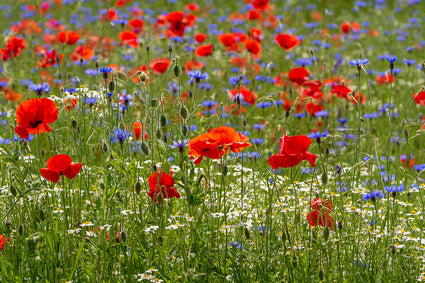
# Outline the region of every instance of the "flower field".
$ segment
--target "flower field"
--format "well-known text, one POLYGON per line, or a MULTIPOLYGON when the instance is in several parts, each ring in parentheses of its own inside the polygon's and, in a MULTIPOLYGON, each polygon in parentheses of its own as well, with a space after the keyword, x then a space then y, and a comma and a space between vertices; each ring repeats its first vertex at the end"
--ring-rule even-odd
POLYGON ((425 132, 425 20, 422 0, 373 0, 369 1, 283 0, 199 1, 69 0, 26 1, 5 0, 0 3, 2 20, 0 44, 0 282, 412 282, 425 280, 425 221, 423 216, 425 205, 425 132))

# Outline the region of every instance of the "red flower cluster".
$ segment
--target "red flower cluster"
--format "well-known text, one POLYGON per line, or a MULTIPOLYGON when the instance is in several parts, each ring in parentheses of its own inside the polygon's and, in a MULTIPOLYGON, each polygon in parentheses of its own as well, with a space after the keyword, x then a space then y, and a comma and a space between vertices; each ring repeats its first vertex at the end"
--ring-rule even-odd
POLYGON ((62 154, 60 155, 56 155, 51 158, 47 160, 47 168, 40 169, 41 175, 50 181, 54 183, 58 182, 61 175, 63 175, 72 180, 80 171, 83 163, 76 163, 72 164, 72 159, 68 155, 62 154))
POLYGON ((174 187, 174 180, 172 176, 172 171, 169 175, 163 172, 156 172, 151 175, 148 180, 150 190, 148 194, 152 200, 152 201, 157 202, 157 198, 159 194, 160 192, 165 200, 166 197, 167 198, 172 198, 174 197, 179 198, 181 197, 177 191, 174 187), (159 176, 159 181, 158 179, 159 176))
POLYGON ((4 247, 8 242, 11 238, 12 237, 10 237, 5 240, 3 235, 1 233, 0 236, 0 251, 2 251, 4 247))
POLYGON ((303 160, 309 161, 312 167, 316 167, 315 161, 317 158, 317 156, 307 151, 308 148, 312 141, 309 137, 305 136, 298 136, 290 137, 285 135, 280 138, 279 144, 280 148, 278 154, 271 156, 268 160, 269 164, 272 168, 277 169, 280 167, 286 168, 293 167, 299 164, 303 160))
POLYGON ((199 164, 205 156, 211 159, 218 159, 222 156, 226 154, 229 149, 234 153, 238 153, 246 147, 251 146, 251 143, 246 142, 250 139, 248 137, 237 132, 233 129, 229 127, 222 126, 214 129, 212 131, 208 132, 190 140, 188 146, 189 150, 189 154, 195 157, 199 157, 194 161, 195 164, 199 164))
POLYGON ((16 37, 17 36, 11 36, 6 42, 6 47, 1 49, 0 50, 0 61, 4 61, 8 60, 11 56, 16 57, 21 54, 22 50, 26 48, 26 43, 25 39, 16 37))
POLYGON ((311 201, 311 208, 312 212, 307 215, 307 220, 310 225, 313 226, 319 225, 323 227, 328 227, 332 228, 334 220, 333 219, 330 215, 330 214, 332 210, 332 203, 331 201, 327 199, 324 202, 321 198, 316 198, 311 201))

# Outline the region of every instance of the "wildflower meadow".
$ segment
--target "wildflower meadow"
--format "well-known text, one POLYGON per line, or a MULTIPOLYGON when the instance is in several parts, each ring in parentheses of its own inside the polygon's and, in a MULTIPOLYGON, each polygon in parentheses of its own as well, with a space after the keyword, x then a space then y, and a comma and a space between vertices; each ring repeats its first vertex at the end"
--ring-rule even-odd
POLYGON ((0 5, 0 209, 0 282, 413 282, 425 280, 425 195, 425 2, 420 0, 296 0, 155 0, 1 0, 0 5))

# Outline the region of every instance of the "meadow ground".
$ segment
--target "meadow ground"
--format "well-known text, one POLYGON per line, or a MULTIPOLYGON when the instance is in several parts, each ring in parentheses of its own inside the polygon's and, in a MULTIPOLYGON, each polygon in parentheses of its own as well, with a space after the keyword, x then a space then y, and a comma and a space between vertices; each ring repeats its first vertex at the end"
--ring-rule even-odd
POLYGON ((215 0, 195 1, 69 0, 27 1, 4 0, 0 3, 1 25, 0 52, 0 282, 321 282, 411 282, 425 280, 424 189, 425 67, 424 1, 418 0, 331 1, 215 0))

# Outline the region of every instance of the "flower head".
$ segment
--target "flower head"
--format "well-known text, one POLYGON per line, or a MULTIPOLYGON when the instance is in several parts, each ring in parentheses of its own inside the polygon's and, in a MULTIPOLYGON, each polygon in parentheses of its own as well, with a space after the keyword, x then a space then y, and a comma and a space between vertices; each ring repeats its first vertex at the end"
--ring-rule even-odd
POLYGON ((193 80, 198 83, 201 81, 199 80, 205 80, 209 77, 207 72, 206 71, 203 75, 200 71, 196 70, 193 70, 188 72, 188 76, 193 80))
POLYGON ((50 91, 50 87, 48 83, 44 82, 43 84, 35 84, 31 82, 30 86, 29 84, 29 89, 34 91, 39 98, 43 93, 46 93, 50 91))
POLYGON ((157 198, 160 193, 161 193, 164 199, 167 198, 172 198, 174 197, 179 198, 181 197, 177 191, 173 186, 174 186, 174 180, 172 176, 172 173, 169 175, 163 172, 156 172, 151 175, 148 180, 150 190, 148 193, 149 197, 155 202, 157 202, 157 198))
POLYGON ((351 66, 355 66, 360 67, 365 65, 369 63, 369 59, 363 58, 365 59, 353 59, 348 61, 348 62, 351 66))
POLYGON ((72 179, 80 172, 82 165, 81 163, 76 163, 72 164, 72 159, 68 155, 62 154, 60 155, 56 155, 51 158, 47 160, 47 168, 40 169, 41 175, 50 181, 54 183, 58 182, 61 175, 63 175, 70 179, 72 179))

